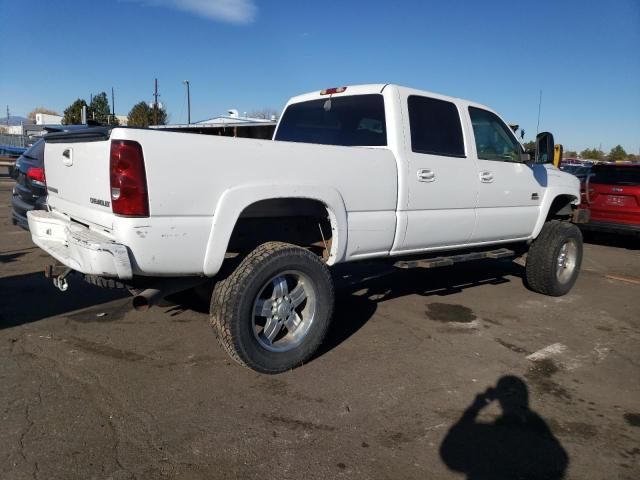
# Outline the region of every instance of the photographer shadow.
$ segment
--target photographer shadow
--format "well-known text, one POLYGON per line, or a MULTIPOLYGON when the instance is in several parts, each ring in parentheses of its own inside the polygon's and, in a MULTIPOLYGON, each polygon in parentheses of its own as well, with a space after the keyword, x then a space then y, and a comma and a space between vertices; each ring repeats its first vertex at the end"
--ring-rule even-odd
POLYGON ((558 480, 564 478, 569 461, 566 451, 555 437, 546 423, 538 414, 529 408, 528 391, 525 381, 515 376, 504 376, 498 381, 496 386, 476 396, 475 400, 465 411, 460 419, 450 429, 440 447, 440 457, 450 470, 467 474, 467 480, 514 480, 518 479, 535 480, 558 480), (488 406, 494 400, 498 401, 503 414, 492 422, 487 423, 478 421, 478 416, 484 407, 488 406))

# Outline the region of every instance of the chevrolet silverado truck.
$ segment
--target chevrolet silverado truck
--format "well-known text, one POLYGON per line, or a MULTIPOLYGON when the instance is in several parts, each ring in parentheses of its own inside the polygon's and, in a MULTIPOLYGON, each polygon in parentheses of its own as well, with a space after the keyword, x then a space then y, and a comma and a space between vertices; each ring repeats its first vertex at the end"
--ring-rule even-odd
POLYGON ((389 84, 336 87, 295 97, 287 103, 272 140, 232 138, 132 128, 113 127, 47 135, 45 150, 45 171, 49 210, 28 212, 28 221, 33 241, 62 264, 50 270, 58 287, 66 288, 66 273, 77 270, 96 283, 121 283, 135 289, 134 306, 144 309, 164 295, 207 281, 211 284, 210 315, 212 326, 223 348, 239 363, 264 373, 282 372, 302 364, 312 356, 325 337, 335 304, 331 268, 340 263, 374 259, 401 268, 429 268, 469 260, 515 256, 526 260, 525 277, 530 290, 557 297, 568 292, 576 281, 582 258, 582 236, 571 220, 580 198, 579 180, 553 167, 553 136, 541 133, 534 159, 524 150, 509 127, 494 111, 477 103, 389 84))

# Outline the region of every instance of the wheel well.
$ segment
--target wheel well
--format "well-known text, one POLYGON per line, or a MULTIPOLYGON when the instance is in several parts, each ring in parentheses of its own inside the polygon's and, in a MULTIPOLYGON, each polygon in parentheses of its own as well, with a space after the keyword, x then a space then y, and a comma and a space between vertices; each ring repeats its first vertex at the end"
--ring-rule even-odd
POLYGON ((279 241, 289 243, 307 248, 322 257, 328 259, 331 251, 332 229, 329 213, 325 204, 317 200, 302 198, 276 198, 256 202, 246 207, 239 216, 229 242, 228 253, 244 253, 252 250, 259 245, 271 241, 279 241))
POLYGON ((571 195, 560 195, 555 197, 549 209, 547 216, 547 220, 556 219, 566 218, 571 216, 573 211, 573 202, 575 201, 575 197, 571 195))

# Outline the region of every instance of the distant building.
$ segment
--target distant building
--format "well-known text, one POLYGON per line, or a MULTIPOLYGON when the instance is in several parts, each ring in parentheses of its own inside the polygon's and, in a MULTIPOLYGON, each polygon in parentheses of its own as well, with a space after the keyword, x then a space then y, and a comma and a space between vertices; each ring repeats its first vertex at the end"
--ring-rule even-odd
POLYGON ((23 125, 12 125, 8 126, 6 126, 2 129, 8 134, 17 135, 23 135, 24 133, 23 125))
POLYGON ((59 115, 55 115, 42 113, 35 113, 35 125, 61 125, 62 123, 63 117, 59 115))
POLYGON ((246 116, 240 116, 238 110, 234 109, 227 110, 227 115, 223 115, 200 121, 195 123, 197 125, 212 125, 210 124, 220 125, 264 124, 270 124, 275 122, 275 118, 271 119, 255 118, 246 116))
POLYGON ((115 117, 116 117, 118 121, 120 126, 127 126, 128 124, 128 116, 124 115, 117 115, 116 113, 115 117))
POLYGON ((223 136, 264 139, 271 139, 275 130, 277 123, 275 118, 269 119, 246 117, 248 116, 240 116, 238 110, 230 109, 226 114, 189 124, 177 124, 150 126, 150 128, 174 131, 189 131, 195 133, 223 136))

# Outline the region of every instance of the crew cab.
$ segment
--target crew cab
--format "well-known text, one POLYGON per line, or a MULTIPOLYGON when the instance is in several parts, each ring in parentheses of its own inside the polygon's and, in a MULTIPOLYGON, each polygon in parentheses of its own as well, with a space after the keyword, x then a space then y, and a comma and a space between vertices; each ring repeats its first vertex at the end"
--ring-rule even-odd
POLYGON ((272 140, 230 138, 120 127, 51 135, 46 137, 45 164, 49 211, 31 211, 28 216, 33 241, 70 270, 127 284, 144 291, 134 298, 134 305, 145 307, 164 294, 212 278, 211 321, 221 345, 239 363, 262 372, 275 373, 295 367, 311 357, 325 336, 333 312, 334 292, 330 268, 339 263, 376 259, 403 268, 449 265, 464 260, 526 254, 526 281, 531 290, 550 295, 562 295, 572 289, 583 257, 581 232, 570 220, 580 197, 579 180, 551 165, 554 147, 551 134, 540 134, 535 158, 530 158, 499 114, 481 104, 388 83, 334 88, 294 97, 286 105, 272 140))

